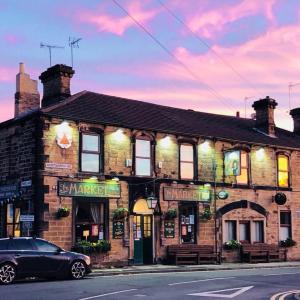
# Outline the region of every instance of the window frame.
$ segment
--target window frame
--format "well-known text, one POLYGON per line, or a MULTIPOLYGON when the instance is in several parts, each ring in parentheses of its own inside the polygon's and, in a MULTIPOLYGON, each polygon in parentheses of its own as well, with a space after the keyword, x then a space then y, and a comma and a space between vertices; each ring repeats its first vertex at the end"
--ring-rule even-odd
POLYGON ((280 242, 282 240, 280 234, 281 236, 280 231, 281 233, 281 228, 288 228, 288 238, 292 238, 292 214, 290 210, 280 210, 279 213, 279 238, 280 242), (289 224, 282 224, 281 221, 281 214, 284 213, 288 213, 289 215, 289 220, 290 220, 289 224))
POLYGON ((104 163, 104 143, 103 132, 101 131, 98 132, 94 131, 81 131, 80 133, 79 146, 79 168, 80 172, 84 173, 88 173, 95 174, 103 173, 104 163), (91 154, 98 155, 99 163, 99 167, 98 171, 94 172, 95 171, 87 171, 82 169, 83 162, 82 158, 82 154, 91 154), (98 151, 83 150, 83 137, 84 135, 93 136, 97 136, 98 138, 98 151))
POLYGON ((144 177, 152 177, 154 168, 153 167, 154 158, 153 149, 152 144, 153 146, 153 140, 149 137, 145 135, 139 135, 135 137, 133 148, 134 148, 133 154, 134 168, 134 172, 135 176, 144 177), (137 160, 140 159, 145 159, 149 160, 150 170, 150 174, 148 175, 141 175, 137 174, 137 160), (140 140, 149 142, 149 152, 150 156, 137 156, 137 141, 140 140))
POLYGON ((250 184, 250 156, 248 151, 243 150, 239 150, 240 152, 240 158, 241 164, 240 168, 241 170, 241 174, 242 174, 242 170, 245 169, 247 170, 247 183, 238 182, 238 177, 241 176, 241 175, 236 176, 236 182, 238 185, 242 185, 246 186, 250 184), (247 166, 245 167, 242 166, 242 155, 245 154, 246 156, 246 160, 247 166))
POLYGON ((183 141, 178 144, 179 150, 179 172, 179 179, 184 180, 194 180, 196 179, 198 175, 197 172, 198 168, 197 155, 196 156, 197 151, 195 143, 194 143, 190 141, 183 141), (193 151, 193 161, 182 161, 181 158, 181 146, 191 146, 193 151), (182 176, 182 172, 181 163, 189 163, 193 165, 193 176, 190 178, 183 178, 182 176))
POLYGON ((276 162, 276 177, 277 187, 282 188, 289 188, 290 186, 290 156, 285 153, 277 153, 276 162), (279 185, 279 172, 283 172, 287 173, 288 179, 287 185, 283 186, 279 185), (280 170, 279 167, 279 157, 285 157, 287 160, 287 170, 280 170))

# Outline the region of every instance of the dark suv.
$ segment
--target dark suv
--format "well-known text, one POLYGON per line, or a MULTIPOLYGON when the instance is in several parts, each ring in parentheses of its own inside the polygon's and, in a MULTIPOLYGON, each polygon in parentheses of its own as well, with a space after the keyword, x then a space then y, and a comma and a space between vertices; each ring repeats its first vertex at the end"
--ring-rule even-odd
POLYGON ((12 282, 17 278, 33 277, 52 278, 62 278, 69 277, 75 279, 82 279, 86 274, 91 272, 90 265, 90 258, 85 255, 77 253, 65 251, 57 246, 45 240, 38 238, 5 238, 0 240, 0 283, 4 284, 8 284, 12 282))

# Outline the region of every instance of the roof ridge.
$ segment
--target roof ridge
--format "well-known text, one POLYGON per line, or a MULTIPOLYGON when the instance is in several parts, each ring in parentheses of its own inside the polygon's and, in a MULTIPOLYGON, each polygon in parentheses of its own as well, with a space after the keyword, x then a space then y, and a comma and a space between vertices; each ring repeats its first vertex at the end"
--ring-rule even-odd
POLYGON ((87 89, 82 91, 77 93, 71 96, 56 104, 52 105, 49 106, 41 109, 42 112, 49 112, 54 109, 58 108, 71 102, 72 102, 81 96, 88 93, 87 89))

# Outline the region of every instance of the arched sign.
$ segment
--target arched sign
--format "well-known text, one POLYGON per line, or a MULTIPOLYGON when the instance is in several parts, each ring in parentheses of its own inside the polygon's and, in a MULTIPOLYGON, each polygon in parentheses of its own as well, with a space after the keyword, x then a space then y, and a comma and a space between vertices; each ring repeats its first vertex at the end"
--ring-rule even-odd
POLYGON ((281 193, 277 193, 274 198, 275 198, 275 203, 278 205, 284 205, 286 203, 287 199, 286 195, 285 194, 280 192, 281 193))

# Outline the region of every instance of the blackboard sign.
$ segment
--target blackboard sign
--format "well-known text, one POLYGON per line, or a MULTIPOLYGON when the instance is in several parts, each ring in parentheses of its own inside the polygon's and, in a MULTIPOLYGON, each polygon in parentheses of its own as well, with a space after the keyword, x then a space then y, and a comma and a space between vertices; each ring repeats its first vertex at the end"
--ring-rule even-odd
POLYGON ((167 219, 164 223, 164 234, 165 238, 175 238, 175 222, 172 220, 168 220, 167 222, 167 219))
POLYGON ((124 235, 124 221, 113 221, 113 238, 116 239, 122 239, 124 235))

